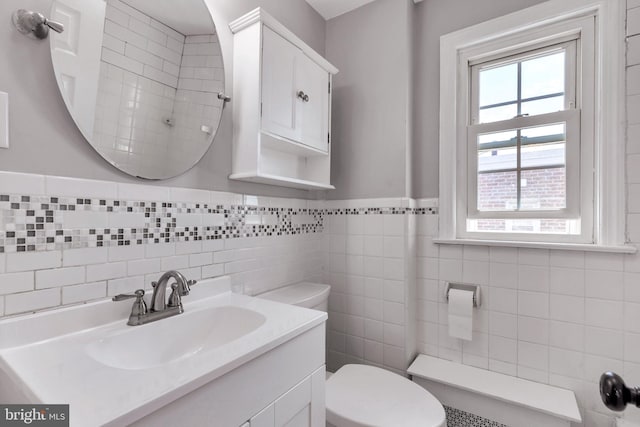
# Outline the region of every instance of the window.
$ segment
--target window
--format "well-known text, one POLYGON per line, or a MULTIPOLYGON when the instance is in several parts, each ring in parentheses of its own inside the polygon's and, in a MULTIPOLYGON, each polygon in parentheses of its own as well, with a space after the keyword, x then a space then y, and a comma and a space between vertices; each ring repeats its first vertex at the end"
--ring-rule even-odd
POLYGON ((624 148, 619 118, 624 91, 618 80, 624 72, 624 36, 621 32, 625 3, 621 0, 559 0, 552 1, 445 36, 441 40, 441 173, 440 206, 441 240, 450 242, 474 240, 608 246, 623 245, 623 177, 620 159, 624 148))
MULTIPOLYGON (((468 173, 466 235, 522 234, 579 236, 590 224, 582 219, 580 204, 580 176, 592 189, 591 180, 581 170, 591 170, 588 164, 581 165, 580 151, 591 151, 593 117, 590 112, 582 115, 578 101, 591 96, 593 81, 581 82, 578 75, 579 66, 589 66, 580 59, 591 55, 581 55, 582 50, 593 50, 592 40, 586 40, 585 31, 561 43, 547 42, 544 46, 513 54, 507 53, 496 59, 469 62, 470 92, 470 111, 467 129, 468 173), (581 136, 581 119, 586 122, 581 136), (581 87, 588 93, 582 94, 581 87)), ((593 18, 583 23, 593 27, 593 18)))

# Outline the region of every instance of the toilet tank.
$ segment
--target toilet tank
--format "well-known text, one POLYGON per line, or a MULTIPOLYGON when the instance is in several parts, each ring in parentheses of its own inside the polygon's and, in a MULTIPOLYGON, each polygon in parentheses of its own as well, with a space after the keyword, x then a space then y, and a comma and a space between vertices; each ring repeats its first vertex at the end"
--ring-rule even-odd
POLYGON ((328 311, 328 298, 330 290, 330 285, 310 282, 302 282, 276 289, 256 296, 257 297, 293 305, 320 310, 326 312, 328 311))

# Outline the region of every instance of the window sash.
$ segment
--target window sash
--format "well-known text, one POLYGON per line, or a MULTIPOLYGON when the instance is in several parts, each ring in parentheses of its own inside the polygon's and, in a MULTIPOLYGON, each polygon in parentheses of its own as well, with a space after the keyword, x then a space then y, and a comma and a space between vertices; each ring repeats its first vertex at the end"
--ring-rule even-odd
MULTIPOLYGON (((509 54, 481 62, 468 63, 471 70, 471 81, 470 120, 470 124, 478 124, 480 112, 480 88, 479 77, 482 70, 516 63, 562 51, 565 51, 564 102, 564 109, 576 108, 577 60, 577 44, 579 35, 573 34, 569 40, 560 43, 555 39, 552 44, 548 44, 517 53, 509 54)), ((521 97, 521 91, 518 89, 518 99, 502 104, 509 105, 515 104, 519 106, 527 101, 532 101, 538 98, 543 99, 549 97, 549 95, 525 99, 521 97)), ((520 81, 517 83, 520 89, 520 81)), ((522 78, 518 75, 518 79, 522 78)))
MULTIPOLYGON (((580 184, 580 111, 574 109, 534 116, 518 117, 507 120, 468 126, 467 135, 468 150, 467 165, 467 207, 466 218, 473 219, 548 219, 555 218, 576 219, 580 218, 580 184), (504 211, 479 211, 477 207, 478 197, 477 187, 478 183, 478 136, 482 134, 514 130, 532 127, 557 124, 565 123, 565 152, 566 208, 557 210, 528 210, 524 209, 504 211)), ((520 171, 532 169, 519 167, 520 171)))
POLYGON ((592 243, 594 238, 593 214, 593 122, 588 119, 581 122, 581 117, 593 117, 593 95, 588 91, 593 89, 593 70, 589 70, 594 58, 594 18, 590 16, 552 26, 538 34, 547 33, 540 42, 526 43, 524 38, 520 44, 507 37, 496 44, 491 42, 484 48, 473 48, 459 57, 461 69, 467 69, 459 76, 458 85, 459 94, 468 93, 462 109, 458 111, 458 118, 466 118, 465 131, 458 133, 460 147, 464 147, 461 157, 463 167, 459 170, 456 217, 456 238, 508 240, 520 240, 536 242, 559 242, 592 243), (477 210, 477 134, 490 133, 492 129, 499 131, 566 122, 566 208, 558 211, 531 210, 491 212, 481 212, 477 210), (473 124, 472 117, 478 117, 478 75, 479 65, 490 63, 506 63, 551 52, 561 48, 566 49, 565 60, 565 111, 521 117, 491 123, 473 124), (500 219, 552 219, 557 218, 571 220, 570 228, 574 232, 565 234, 550 233, 470 231, 468 221, 484 218, 500 219), (470 139, 469 132, 476 126, 477 133, 470 139), (558 117, 572 118, 572 120, 557 120, 558 117), (472 164, 476 167, 473 173, 469 169, 472 164), (468 148, 473 140, 473 151, 468 148), (485 56, 482 52, 493 52, 485 56), (473 179, 473 185, 468 184, 473 179))

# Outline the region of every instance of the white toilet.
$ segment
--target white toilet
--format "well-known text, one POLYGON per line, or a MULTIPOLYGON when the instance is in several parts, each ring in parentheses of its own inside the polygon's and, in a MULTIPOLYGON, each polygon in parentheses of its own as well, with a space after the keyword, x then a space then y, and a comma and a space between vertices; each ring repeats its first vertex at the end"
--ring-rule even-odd
MULTIPOLYGON (((446 416, 443 406, 432 394, 420 386, 403 377, 380 368, 366 365, 353 364, 344 366, 328 378, 326 384, 326 417, 328 426, 347 427, 446 427, 446 416)), ((329 285, 306 282, 302 282, 262 294, 257 297, 324 311, 328 310, 329 285)))

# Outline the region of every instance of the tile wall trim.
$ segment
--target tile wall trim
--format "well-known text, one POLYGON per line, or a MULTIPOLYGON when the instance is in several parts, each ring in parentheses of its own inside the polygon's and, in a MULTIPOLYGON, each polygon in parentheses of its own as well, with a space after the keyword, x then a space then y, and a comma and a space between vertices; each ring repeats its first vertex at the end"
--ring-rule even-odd
POLYGON ((321 202, 310 204, 307 200, 274 198, 185 188, 171 188, 52 176, 0 172, 0 211, 2 222, 0 233, 0 253, 31 252, 198 241, 237 238, 292 235, 322 232, 324 215, 354 215, 399 214, 437 214, 434 201, 416 201, 404 198, 364 199, 321 202))
POLYGON ((235 238, 291 235, 321 232, 323 212, 318 209, 308 209, 306 200, 274 198, 183 188, 172 188, 61 177, 4 172, 0 172, 0 253, 52 251, 56 250, 198 241, 235 238))
MULTIPOLYGON (((375 224, 388 224, 394 214, 436 215, 437 211, 433 203, 420 206, 416 201, 402 198, 347 201, 330 201, 278 198, 213 191, 0 171, 0 316, 10 316, 86 302, 145 287, 162 271, 179 268, 195 280, 227 274, 231 276, 235 291, 252 295, 302 280, 322 280, 326 223, 331 218, 360 216, 355 220, 375 224)), ((394 259, 387 262, 389 268, 400 262, 394 259)), ((376 226, 370 232, 383 232, 376 226)))

